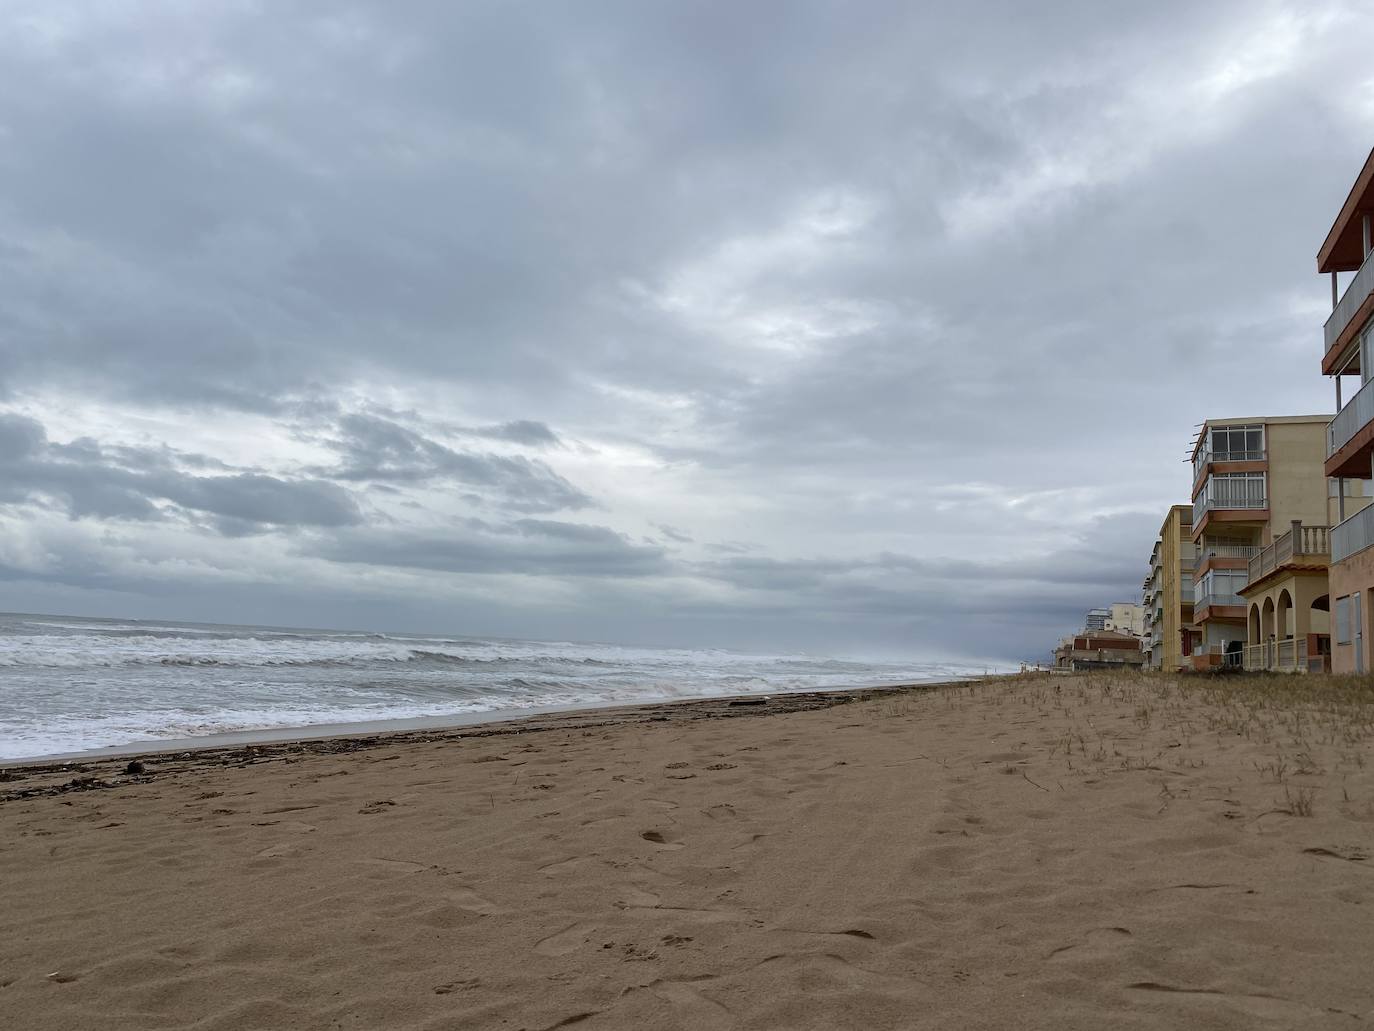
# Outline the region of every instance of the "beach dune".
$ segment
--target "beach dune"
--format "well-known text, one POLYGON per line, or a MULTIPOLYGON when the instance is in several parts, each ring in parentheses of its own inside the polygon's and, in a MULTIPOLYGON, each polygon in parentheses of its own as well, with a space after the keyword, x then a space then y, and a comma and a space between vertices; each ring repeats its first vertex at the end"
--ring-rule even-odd
POLYGON ((743 706, 720 701, 546 717, 515 725, 151 757, 129 771, 127 759, 10 771, 0 786, 0 1025, 22 1029, 551 1028, 1355 1028, 1374 1020, 1374 693, 1346 681, 1299 677, 1229 683, 1130 675, 1013 677, 966 685, 785 698, 743 706))

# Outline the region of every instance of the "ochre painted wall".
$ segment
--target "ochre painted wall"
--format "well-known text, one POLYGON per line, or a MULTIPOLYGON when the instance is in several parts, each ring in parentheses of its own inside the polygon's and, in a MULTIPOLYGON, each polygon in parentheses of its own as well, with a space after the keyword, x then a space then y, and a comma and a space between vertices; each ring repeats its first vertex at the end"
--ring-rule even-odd
POLYGON ((1160 530, 1163 592, 1162 653, 1158 668, 1167 672, 1175 672, 1184 665, 1180 632, 1184 623, 1183 612, 1191 613, 1191 603, 1184 610, 1181 595, 1181 588, 1192 585, 1193 550, 1191 539, 1191 505, 1176 505, 1170 509, 1160 530))

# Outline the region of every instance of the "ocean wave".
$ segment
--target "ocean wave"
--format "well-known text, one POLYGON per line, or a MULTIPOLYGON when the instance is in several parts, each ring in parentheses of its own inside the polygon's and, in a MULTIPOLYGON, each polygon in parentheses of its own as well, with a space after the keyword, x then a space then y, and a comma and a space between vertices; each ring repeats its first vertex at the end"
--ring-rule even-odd
POLYGON ((100 746, 219 733, 553 707, 616 706, 661 699, 795 691, 904 682, 983 672, 955 663, 903 663, 793 654, 752 654, 715 650, 352 632, 310 632, 268 628, 0 617, 0 758, 69 752, 100 746))

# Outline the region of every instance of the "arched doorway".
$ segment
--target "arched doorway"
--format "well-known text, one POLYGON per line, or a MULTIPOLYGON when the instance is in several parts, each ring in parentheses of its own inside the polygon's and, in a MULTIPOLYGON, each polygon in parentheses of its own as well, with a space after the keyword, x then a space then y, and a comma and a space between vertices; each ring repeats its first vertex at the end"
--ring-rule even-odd
POLYGON ((1279 593, 1275 616, 1275 634, 1280 639, 1291 638, 1294 634, 1294 618, 1292 597, 1286 587, 1279 593))
POLYGON ((1248 634, 1247 639, 1249 644, 1254 645, 1262 642, 1260 620, 1260 610, 1258 602, 1255 602, 1250 604, 1248 622, 1248 634))
POLYGON ((1272 598, 1265 597, 1261 612, 1261 639, 1266 642, 1276 636, 1274 605, 1272 598))

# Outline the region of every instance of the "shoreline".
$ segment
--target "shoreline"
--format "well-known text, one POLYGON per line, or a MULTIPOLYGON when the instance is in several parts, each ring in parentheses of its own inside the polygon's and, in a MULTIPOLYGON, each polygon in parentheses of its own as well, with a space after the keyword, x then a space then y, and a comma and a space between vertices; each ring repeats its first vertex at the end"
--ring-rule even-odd
POLYGON ((649 699, 631 704, 547 707, 536 710, 493 710, 470 714, 472 718, 441 716, 250 730, 192 738, 137 742, 84 751, 0 760, 0 802, 42 794, 109 787, 150 778, 126 774, 121 768, 133 761, 161 764, 177 761, 177 769, 265 762, 304 755, 339 754, 386 746, 661 721, 682 713, 695 720, 812 711, 888 695, 916 693, 956 685, 973 685, 1012 677, 1018 674, 995 675, 827 688, 816 690, 649 699), (52 774, 93 774, 67 783, 46 783, 52 774), (35 788, 7 788, 8 784, 44 778, 43 786, 35 788))
POLYGON ((353 721, 340 721, 247 729, 171 738, 143 738, 124 743, 67 751, 37 753, 0 759, 0 770, 41 764, 90 761, 121 756, 130 758, 224 747, 421 730, 458 728, 555 714, 630 708, 644 706, 751 697, 772 698, 786 695, 842 692, 978 681, 1013 673, 988 673, 916 681, 900 680, 882 683, 841 685, 818 688, 682 696, 652 695, 628 702, 546 705, 517 708, 498 708, 471 712, 353 721))

